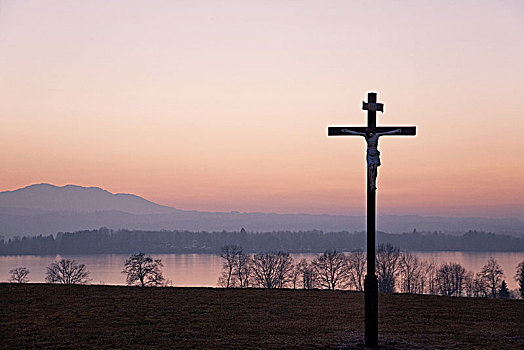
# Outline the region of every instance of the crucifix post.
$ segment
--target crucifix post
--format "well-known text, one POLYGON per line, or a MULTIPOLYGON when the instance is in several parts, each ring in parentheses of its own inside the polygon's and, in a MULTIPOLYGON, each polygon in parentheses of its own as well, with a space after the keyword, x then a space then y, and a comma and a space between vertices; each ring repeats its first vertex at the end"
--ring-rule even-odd
POLYGON ((368 95, 368 102, 363 102, 363 110, 367 110, 368 125, 364 127, 328 127, 328 136, 361 136, 365 137, 367 144, 367 154, 366 158, 367 164, 367 183, 366 187, 367 191, 367 273, 364 281, 365 305, 364 309, 365 317, 365 342, 368 347, 378 347, 378 281, 375 272, 375 262, 376 256, 375 252, 376 240, 376 186, 377 168, 381 165, 379 156, 378 145, 378 137, 388 135, 416 135, 416 127, 376 127, 376 111, 383 112, 383 103, 377 103, 377 94, 371 91, 368 95))
MULTIPOLYGON (((368 169, 367 174, 367 240, 367 272, 364 280, 365 316, 365 340, 366 346, 373 347, 378 346, 378 282, 375 271, 375 248, 376 244, 375 240, 376 234, 376 188, 371 187, 372 179, 368 169)), ((376 110, 382 111, 384 106, 380 103, 380 110, 376 102, 377 93, 368 93, 368 105, 363 101, 363 110, 367 109, 368 119, 368 128, 372 128, 376 127, 376 110)))

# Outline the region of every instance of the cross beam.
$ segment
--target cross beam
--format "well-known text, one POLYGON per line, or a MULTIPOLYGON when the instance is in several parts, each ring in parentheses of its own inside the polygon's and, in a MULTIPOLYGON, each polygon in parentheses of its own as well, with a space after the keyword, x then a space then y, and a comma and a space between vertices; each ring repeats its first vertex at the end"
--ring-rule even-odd
MULTIPOLYGON (((375 127, 374 129, 376 133, 380 133, 389 132, 397 130, 401 130, 401 132, 393 135, 396 136, 412 136, 416 135, 416 127, 412 126, 413 127, 375 127)), ((343 130, 349 130, 362 133, 365 133, 368 127, 328 127, 328 136, 355 136, 348 133, 343 130)))
POLYGON ((383 112, 383 103, 377 103, 377 93, 370 92, 368 95, 368 102, 363 102, 362 109, 367 111, 368 121, 368 126, 344 127, 328 127, 328 136, 361 136, 365 137, 368 147, 367 152, 367 162, 368 166, 367 177, 367 272, 364 283, 365 301, 365 342, 368 347, 378 347, 378 281, 375 272, 375 248, 376 226, 376 184, 377 168, 380 164, 378 145, 378 140, 380 136, 392 135, 405 136, 412 136, 416 135, 416 127, 412 126, 394 127, 396 126, 382 127, 376 127, 376 111, 383 112))

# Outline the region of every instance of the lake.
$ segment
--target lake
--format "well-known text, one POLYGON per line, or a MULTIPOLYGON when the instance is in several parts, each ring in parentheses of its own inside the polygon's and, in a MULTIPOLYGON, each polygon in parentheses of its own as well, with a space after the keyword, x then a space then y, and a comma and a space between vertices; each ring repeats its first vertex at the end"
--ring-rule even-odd
MULTIPOLYGON (((39 283, 45 281, 46 266, 57 259, 64 258, 72 259, 84 264, 91 273, 92 284, 102 284, 121 285, 125 284, 125 275, 121 273, 124 261, 130 255, 120 254, 101 254, 103 255, 43 256, 28 255, 22 256, 0 256, 0 281, 7 281, 9 277, 9 270, 21 266, 27 267, 30 271, 29 278, 31 282, 39 283)), ((175 286, 194 286, 215 287, 222 268, 222 260, 218 255, 210 254, 152 254, 153 259, 162 259, 164 276, 175 286)), ((490 257, 494 257, 505 273, 505 279, 510 289, 517 289, 517 284, 514 279, 517 265, 524 260, 524 252, 414 252, 420 259, 439 263, 448 262, 458 262, 468 270, 478 273, 490 257)), ((296 262, 303 258, 311 260, 318 254, 291 254, 296 262)))

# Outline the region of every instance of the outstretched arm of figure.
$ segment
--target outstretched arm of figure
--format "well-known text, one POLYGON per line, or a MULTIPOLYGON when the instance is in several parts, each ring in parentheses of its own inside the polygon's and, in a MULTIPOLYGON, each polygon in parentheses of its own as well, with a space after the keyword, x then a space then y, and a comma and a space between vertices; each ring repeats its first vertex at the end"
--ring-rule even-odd
POLYGON ((341 131, 345 132, 346 133, 354 135, 363 136, 365 137, 366 135, 365 133, 357 132, 347 129, 342 129, 341 131))
POLYGON ((402 130, 400 129, 396 129, 396 130, 385 132, 375 134, 378 136, 387 135, 397 134, 402 132, 402 130))

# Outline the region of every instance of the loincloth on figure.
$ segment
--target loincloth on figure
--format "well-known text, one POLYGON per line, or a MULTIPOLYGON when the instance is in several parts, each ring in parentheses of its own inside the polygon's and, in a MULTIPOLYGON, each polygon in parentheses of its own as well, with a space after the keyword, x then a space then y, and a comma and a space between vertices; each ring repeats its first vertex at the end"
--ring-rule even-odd
POLYGON ((371 165, 376 165, 377 167, 381 165, 380 158, 379 159, 380 153, 378 150, 374 149, 368 149, 366 158, 368 166, 371 165))

